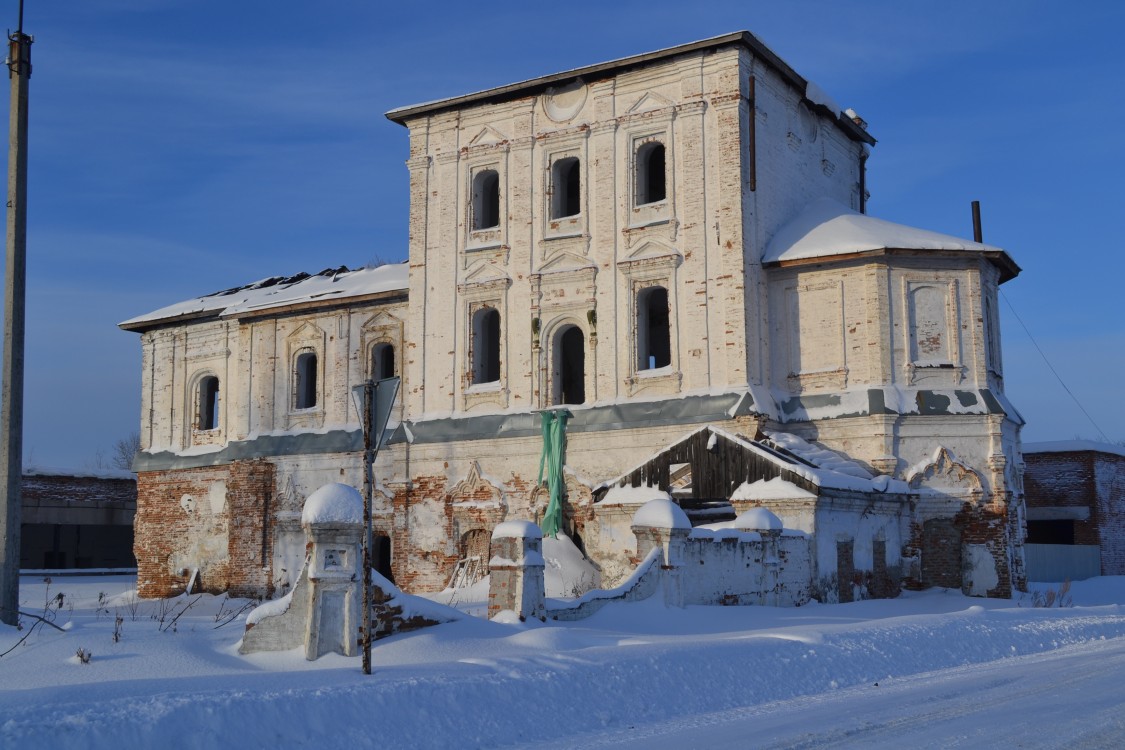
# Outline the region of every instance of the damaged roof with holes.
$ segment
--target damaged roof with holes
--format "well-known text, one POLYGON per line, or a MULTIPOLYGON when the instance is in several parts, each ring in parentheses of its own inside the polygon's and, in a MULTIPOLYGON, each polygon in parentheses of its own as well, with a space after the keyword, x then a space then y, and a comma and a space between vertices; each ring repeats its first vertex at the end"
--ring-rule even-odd
POLYGON ((286 308, 405 293, 408 287, 408 265, 404 263, 352 270, 344 267, 326 269, 316 274, 301 273, 291 276, 276 276, 177 303, 119 323, 122 329, 139 332, 163 325, 204 319, 250 317, 260 312, 274 312, 286 308))
POLYGON ((982 254, 1000 269, 1002 281, 1014 278, 1021 270, 1002 248, 931 231, 894 223, 857 212, 829 198, 821 198, 811 202, 791 220, 779 229, 768 244, 762 258, 764 264, 788 265, 830 258, 901 252, 964 252, 982 254))

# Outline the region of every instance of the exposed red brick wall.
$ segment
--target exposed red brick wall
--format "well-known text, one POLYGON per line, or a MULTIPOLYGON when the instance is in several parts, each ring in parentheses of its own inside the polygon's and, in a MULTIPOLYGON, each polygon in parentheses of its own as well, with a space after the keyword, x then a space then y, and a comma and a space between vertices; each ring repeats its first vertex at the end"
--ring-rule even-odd
POLYGON ((218 593, 229 591, 240 596, 263 596, 268 594, 272 579, 272 535, 267 527, 275 510, 262 508, 267 499, 272 503, 274 466, 264 461, 247 461, 223 466, 138 473, 134 548, 138 569, 138 591, 141 597, 164 597, 183 592, 195 567, 199 572, 197 590, 218 593), (212 484, 218 481, 226 482, 226 501, 221 512, 213 513, 209 500, 212 484), (262 565, 262 536, 266 538, 266 566, 262 565), (194 499, 186 509, 182 499, 187 495, 194 499))
POLYGON ((987 545, 995 562, 998 581, 996 586, 988 591, 988 596, 1004 598, 1011 595, 1013 584, 1023 587, 1024 581, 1013 581, 1008 555, 1011 542, 1006 505, 999 504, 980 506, 964 503, 960 511, 952 518, 930 519, 924 522, 912 521, 910 538, 903 551, 904 557, 920 557, 920 578, 909 577, 903 578, 903 588, 916 590, 934 586, 953 588, 965 588, 963 552, 965 545, 987 545))
POLYGON ((396 584, 409 592, 441 591, 449 582, 463 553, 462 543, 468 533, 478 529, 490 534, 497 524, 504 520, 508 510, 503 500, 497 505, 498 493, 503 492, 508 505, 515 503, 526 505, 525 498, 534 488, 534 484, 514 475, 501 489, 484 480, 475 483, 460 482, 451 491, 449 476, 437 475, 414 477, 409 487, 397 488, 393 499, 394 517, 392 568, 396 584), (433 529, 419 531, 410 528, 408 518, 411 505, 425 502, 438 502, 443 510, 443 533, 452 543, 444 549, 425 549, 418 542, 416 534, 432 535, 433 529))
MULTIPOLYGON (((397 585, 407 591, 439 591, 446 585, 458 559, 456 552, 421 549, 412 538, 412 530, 408 527, 409 509, 412 504, 447 498, 448 477, 442 476, 416 477, 409 488, 396 491, 393 499, 395 532, 392 539, 392 567, 397 585)), ((446 501, 442 533, 447 540, 452 537, 452 522, 450 510, 446 501)))
POLYGON ((227 505, 230 518, 228 552, 230 564, 227 589, 232 596, 263 597, 273 593, 272 559, 273 528, 272 519, 276 509, 274 494, 275 478, 275 465, 262 460, 236 462, 231 464, 227 488, 227 505))
MULTIPOLYGON (((200 512, 187 512, 180 501, 186 494, 205 502, 213 482, 227 479, 227 467, 208 468, 138 473, 134 547, 138 568, 138 594, 143 597, 163 597, 182 592, 188 581, 181 563, 190 556, 190 548, 202 539, 226 533, 226 513, 214 516, 200 512)), ((221 591, 226 588, 227 566, 224 560, 206 565, 201 570, 201 582, 212 590, 221 591)))
POLYGON ((974 507, 966 506, 954 519, 961 532, 962 545, 986 545, 995 561, 998 580, 997 586, 987 592, 990 597, 1009 597, 1013 589, 1008 553, 1011 546, 1008 530, 1009 526, 1006 506, 999 504, 987 506, 974 507))

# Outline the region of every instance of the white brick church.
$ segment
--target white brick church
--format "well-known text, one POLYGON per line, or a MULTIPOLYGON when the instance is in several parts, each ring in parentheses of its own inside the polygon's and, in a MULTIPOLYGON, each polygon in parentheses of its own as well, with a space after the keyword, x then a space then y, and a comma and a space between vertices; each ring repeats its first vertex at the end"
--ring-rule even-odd
POLYGON ((672 494, 696 524, 732 516, 741 505, 763 505, 813 538, 813 592, 824 601, 892 595, 902 587, 949 586, 977 595, 1004 596, 1024 585, 1020 417, 1004 397, 996 290, 1020 270, 1000 248, 887 222, 866 215, 866 161, 875 141, 858 115, 837 105, 749 33, 742 32, 390 112, 387 117, 407 128, 410 146, 409 263, 275 278, 170 306, 120 324, 141 335, 143 377, 136 547, 142 595, 180 591, 193 574, 206 589, 251 594, 279 593, 295 580, 304 551, 299 516, 306 497, 328 481, 362 486, 362 442, 350 388, 370 377, 402 376, 398 426, 375 466, 376 564, 406 590, 439 590, 454 580, 486 574, 490 531, 504 519, 540 519, 549 498, 537 483, 542 442, 539 411, 567 407, 564 528, 613 585, 635 566, 630 494, 613 487, 649 485, 672 494))

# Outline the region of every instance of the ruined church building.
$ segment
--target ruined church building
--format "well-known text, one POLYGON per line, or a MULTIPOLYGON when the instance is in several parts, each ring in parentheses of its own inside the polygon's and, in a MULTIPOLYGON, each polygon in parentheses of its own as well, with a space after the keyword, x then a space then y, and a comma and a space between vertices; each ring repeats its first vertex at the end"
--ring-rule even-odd
POLYGON ((866 160, 875 141, 854 111, 845 112, 753 36, 743 32, 394 111, 386 115, 409 131, 409 263, 270 279, 166 307, 120 324, 141 336, 143 379, 135 548, 142 596, 162 596, 183 590, 192 575, 207 590, 259 596, 280 594, 294 582, 305 552, 299 516, 306 497, 330 481, 362 487, 362 436, 350 389, 370 377, 402 376, 396 427, 374 468, 375 565, 407 591, 434 591, 487 573, 490 531, 505 519, 541 519, 549 493, 536 484, 542 445, 539 410, 567 407, 564 529, 600 569, 603 587, 620 582, 637 563, 631 515, 653 492, 669 494, 698 525, 762 505, 811 539, 810 593, 826 602, 936 585, 1000 597, 1024 585, 1021 419, 1003 395, 997 288, 1020 270, 1000 248, 886 222, 866 215, 866 160))

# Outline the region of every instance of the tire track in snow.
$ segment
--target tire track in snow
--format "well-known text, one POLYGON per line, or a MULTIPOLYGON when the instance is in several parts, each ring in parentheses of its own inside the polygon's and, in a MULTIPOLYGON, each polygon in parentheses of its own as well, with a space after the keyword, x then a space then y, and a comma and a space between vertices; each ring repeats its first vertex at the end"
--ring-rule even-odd
POLYGON ((979 747, 988 740, 1015 747, 1019 731, 1025 733, 1018 747, 1119 748, 1125 745, 1125 720, 1120 709, 1125 690, 1119 676, 1125 673, 1125 638, 1065 647, 1051 652, 1007 658, 988 663, 961 666, 896 679, 879 687, 862 686, 743 708, 698 715, 598 736, 573 736, 564 742, 537 747, 626 748, 755 748, 761 750, 802 750, 837 747, 979 747), (1102 706, 1090 706, 1089 684, 1110 686, 1099 692, 1102 706), (1010 716, 1027 713, 1021 725, 991 721, 990 716, 1010 716), (880 711, 894 715, 882 720, 862 720, 862 716, 880 711), (1088 710, 1084 711, 1058 696, 1068 693, 1088 710), (803 731, 798 727, 814 723, 826 728, 803 731))

